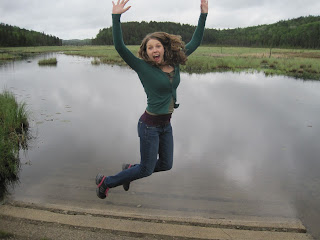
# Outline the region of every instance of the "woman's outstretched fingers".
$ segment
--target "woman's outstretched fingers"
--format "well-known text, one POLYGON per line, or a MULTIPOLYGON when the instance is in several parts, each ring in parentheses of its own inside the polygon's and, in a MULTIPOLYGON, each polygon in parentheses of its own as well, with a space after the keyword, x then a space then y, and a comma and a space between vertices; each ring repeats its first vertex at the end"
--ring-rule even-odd
POLYGON ((112 1, 113 6, 112 13, 115 14, 121 14, 125 12, 130 9, 131 6, 129 6, 125 8, 125 6, 128 2, 130 0, 122 0, 120 3, 120 0, 118 0, 117 4, 114 3, 114 1, 112 1))

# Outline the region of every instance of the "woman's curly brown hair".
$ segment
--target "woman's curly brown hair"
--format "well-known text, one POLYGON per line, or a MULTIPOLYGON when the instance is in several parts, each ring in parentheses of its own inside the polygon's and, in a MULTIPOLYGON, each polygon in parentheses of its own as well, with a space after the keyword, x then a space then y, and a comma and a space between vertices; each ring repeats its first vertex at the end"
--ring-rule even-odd
POLYGON ((155 39, 159 41, 160 41, 164 48, 164 61, 161 65, 172 65, 172 66, 180 64, 184 65, 187 61, 187 57, 185 53, 185 44, 182 40, 180 35, 174 35, 163 32, 153 32, 155 33, 148 34, 143 40, 140 46, 139 52, 139 57, 143 59, 145 61, 153 65, 158 66, 160 65, 150 60, 147 54, 147 52, 146 48, 147 44, 150 39, 155 39))

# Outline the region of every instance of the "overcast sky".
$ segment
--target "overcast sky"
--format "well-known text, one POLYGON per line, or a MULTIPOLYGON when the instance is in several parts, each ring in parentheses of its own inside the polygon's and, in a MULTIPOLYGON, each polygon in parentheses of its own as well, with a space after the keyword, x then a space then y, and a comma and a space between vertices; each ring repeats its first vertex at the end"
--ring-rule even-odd
MULTIPOLYGON (((77 39, 94 38, 100 29, 110 27, 111 23, 112 0, 0 0, 0 22, 12 25, 53 35, 65 40, 70 39, 77 39)), ((209 12, 206 27, 219 29, 253 26, 273 23, 302 16, 315 15, 320 15, 320 0, 244 0, 209 0, 209 12)), ((130 10, 122 16, 122 21, 170 21, 196 25, 200 11, 200 0, 130 0, 128 4, 132 6, 130 10)))

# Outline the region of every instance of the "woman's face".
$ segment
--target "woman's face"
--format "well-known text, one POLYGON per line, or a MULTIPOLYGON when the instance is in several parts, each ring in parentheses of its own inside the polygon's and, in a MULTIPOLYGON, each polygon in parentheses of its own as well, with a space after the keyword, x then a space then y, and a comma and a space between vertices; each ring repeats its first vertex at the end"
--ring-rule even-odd
POLYGON ((155 39, 150 39, 147 43, 146 47, 147 53, 148 56, 150 60, 155 62, 159 64, 163 62, 164 60, 164 48, 161 42, 155 39))

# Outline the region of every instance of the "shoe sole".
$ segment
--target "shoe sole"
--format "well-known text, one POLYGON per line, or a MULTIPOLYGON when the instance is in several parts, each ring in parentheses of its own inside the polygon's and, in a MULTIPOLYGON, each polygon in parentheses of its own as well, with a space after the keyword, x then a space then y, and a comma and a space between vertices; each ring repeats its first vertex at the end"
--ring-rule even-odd
MULTIPOLYGON (((104 177, 105 176, 101 174, 99 173, 98 173, 95 180, 96 184, 98 186, 100 185, 104 177)), ((108 196, 106 195, 99 195, 101 194, 100 189, 99 187, 96 188, 96 194, 100 199, 104 199, 108 196)))
POLYGON ((104 176, 102 174, 98 173, 95 180, 96 181, 96 185, 99 185, 101 182, 104 176))

